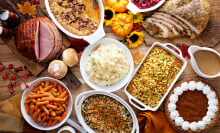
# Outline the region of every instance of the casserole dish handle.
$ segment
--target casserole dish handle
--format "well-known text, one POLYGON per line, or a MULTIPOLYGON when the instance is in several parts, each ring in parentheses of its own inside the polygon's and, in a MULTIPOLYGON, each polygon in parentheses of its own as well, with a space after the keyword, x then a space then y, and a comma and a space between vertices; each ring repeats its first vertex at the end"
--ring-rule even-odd
POLYGON ((135 103, 131 100, 135 100, 134 101, 137 99, 133 99, 132 97, 128 96, 129 100, 130 103, 138 109, 143 111, 149 109, 145 106, 141 107, 143 105, 139 106, 136 104, 137 102, 138 104, 138 101, 136 101, 136 103, 135 103))
POLYGON ((164 44, 165 46, 170 49, 169 47, 171 47, 178 51, 179 53, 177 53, 178 54, 181 55, 182 58, 182 53, 181 50, 177 47, 175 45, 169 43, 164 44), (168 47, 169 46, 169 47, 168 47))
POLYGON ((71 125, 76 128, 76 129, 82 133, 88 133, 84 130, 86 129, 84 129, 78 124, 74 121, 69 118, 67 121, 67 123, 71 125))
POLYGON ((104 37, 105 36, 105 32, 102 26, 101 28, 99 28, 96 32, 91 35, 84 38, 88 43, 93 44, 97 41, 104 37))

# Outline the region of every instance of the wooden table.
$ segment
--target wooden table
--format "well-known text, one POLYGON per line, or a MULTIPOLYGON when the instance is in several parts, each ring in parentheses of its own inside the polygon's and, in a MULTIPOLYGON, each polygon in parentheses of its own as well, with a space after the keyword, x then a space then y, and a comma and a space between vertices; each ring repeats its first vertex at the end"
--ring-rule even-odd
MULTIPOLYGON (((3 65, 8 66, 8 64, 13 64, 14 66, 15 67, 24 66, 24 65, 18 58, 9 48, 4 42, 4 41, 0 39, 0 61, 3 65)), ((74 100, 79 93, 86 91, 93 90, 93 89, 88 86, 84 81, 80 73, 79 66, 75 66, 71 68, 70 69, 80 81, 82 84, 79 88, 75 89, 69 88, 72 94, 74 100)), ((20 86, 19 86, 15 88, 15 92, 12 96, 9 92, 7 85, 10 83, 9 80, 4 80, 0 77, 0 101, 6 100, 7 99, 14 95, 23 91, 20 86)), ((179 79, 180 80, 187 78, 198 77, 194 72, 191 67, 189 60, 187 58, 188 63, 187 67, 179 79)), ((220 96, 220 78, 216 79, 203 79, 212 85, 214 86, 220 96)), ((40 75, 36 77, 32 76, 27 79, 25 79, 25 81, 29 82, 40 77, 47 76, 48 76, 47 69, 45 69, 40 75)), ((109 27, 105 27, 106 35, 105 37, 109 37, 117 39, 123 39, 114 35, 109 27)), ((214 127, 208 132, 211 133, 219 133, 220 131, 220 119, 219 119, 214 127)), ((122 88, 114 93, 122 98, 128 102, 128 99, 124 92, 122 88)), ((146 53, 150 46, 147 46, 143 44, 139 47, 142 53, 146 53)), ((70 118, 76 121, 77 121, 75 112, 74 107, 70 118)), ((216 49, 219 53, 220 51, 220 45, 219 43, 213 48, 216 49)), ((22 77, 24 73, 25 72, 19 72, 18 75, 22 77)), ((136 112, 140 112, 136 109, 131 105, 131 106, 135 111, 136 112)), ((163 104, 161 107, 162 111, 164 109, 163 104)), ((41 4, 45 4, 42 1, 41 4)), ((44 5, 39 5, 42 6, 44 5)), ((50 131, 53 132, 55 131, 50 131)))

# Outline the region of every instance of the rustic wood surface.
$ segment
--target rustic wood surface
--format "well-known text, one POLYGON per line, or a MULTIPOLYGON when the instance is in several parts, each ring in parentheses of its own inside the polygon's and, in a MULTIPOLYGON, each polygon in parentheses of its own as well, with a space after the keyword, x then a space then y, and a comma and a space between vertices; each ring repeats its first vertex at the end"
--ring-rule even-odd
MULTIPOLYGON (((0 61, 4 66, 8 66, 8 64, 13 64, 15 68, 16 67, 22 66, 26 65, 20 59, 6 43, 1 38, 0 40, 0 61)), ((63 81, 67 84, 72 94, 74 100, 76 96, 82 92, 87 91, 94 90, 88 86, 84 81, 81 76, 79 66, 75 66, 69 69, 77 78, 82 84, 81 86, 77 88, 75 87, 71 87, 69 81, 67 81, 67 78, 62 80, 63 81)), ((4 73, 0 73, 0 102, 1 101, 5 100, 12 96, 17 94, 23 91, 23 86, 20 85, 14 88, 15 92, 13 95, 10 94, 7 85, 10 83, 9 80, 3 80, 1 77, 4 73)), ((187 78, 195 77, 199 77, 199 76, 195 74, 191 67, 189 60, 187 59, 188 63, 187 67, 179 79, 180 80, 187 78)), ((19 72, 18 74, 22 79, 28 83, 29 82, 40 77, 47 76, 48 76, 47 70, 46 69, 36 77, 35 76, 31 76, 27 79, 23 78, 24 71, 19 72)), ((220 95, 220 78, 216 78, 218 79, 204 79, 204 80, 212 85, 217 90, 219 95, 220 95)), ((123 38, 117 37, 114 35, 109 27, 105 27, 106 35, 105 37, 110 37, 120 40, 123 38)), ((127 97, 124 92, 123 88, 113 93, 119 96, 129 103, 127 97)), ((219 133, 220 131, 220 119, 219 119, 216 124, 209 132, 210 133, 219 133)), ((143 54, 147 52, 150 46, 144 45, 144 44, 139 47, 141 51, 143 54)), ((40 11, 45 12, 44 1, 42 0, 38 8, 40 11)), ((70 118, 73 120, 77 121, 75 111, 74 107, 70 118)), ((210 0, 213 6, 217 6, 216 7, 220 5, 218 1, 219 0, 210 0)), ((220 26, 213 27, 211 28, 216 28, 215 32, 213 34, 219 35, 220 26)), ((215 49, 219 52, 220 52, 220 44, 216 43, 213 47, 215 49)), ((136 113, 140 112, 136 109, 131 105, 131 106, 135 111, 136 113)), ((199 40, 202 42, 207 44, 207 40, 199 40)), ((214 13, 216 13, 217 11, 219 15, 219 9, 215 9, 214 13)), ((0 0, 0 8, 2 4, 2 2, 5 0, 0 0)), ((217 17, 212 19, 220 20, 220 17, 217 17)), ((163 104, 161 107, 162 111, 164 109, 163 104)), ((146 41, 148 39, 147 37, 150 35, 146 35, 146 41)), ((215 35, 216 39, 219 39, 219 37, 215 35)), ((58 130, 52 130, 54 131, 50 131, 50 132, 54 132, 58 130)), ((14 0, 6 0, 11 2, 14 0)), ((215 14, 214 14, 214 17, 217 15, 215 14)), ((184 43, 182 42, 180 41, 180 43, 184 43)), ((197 43, 194 45, 198 45, 197 43)), ((158 41, 160 40, 155 40, 158 41)))

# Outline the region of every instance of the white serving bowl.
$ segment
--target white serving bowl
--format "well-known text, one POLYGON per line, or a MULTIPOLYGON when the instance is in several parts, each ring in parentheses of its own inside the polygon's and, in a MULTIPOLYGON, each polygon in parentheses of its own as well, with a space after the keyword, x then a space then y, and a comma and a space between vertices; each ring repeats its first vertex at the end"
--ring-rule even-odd
POLYGON ((85 99, 91 96, 96 95, 104 95, 110 97, 115 100, 122 104, 129 112, 132 118, 133 122, 133 127, 131 133, 139 133, 139 127, 136 115, 132 108, 122 99, 118 96, 114 94, 106 92, 100 91, 86 91, 88 92, 84 92, 78 95, 75 100, 75 107, 76 115, 80 123, 84 128, 85 129, 89 132, 87 133, 95 133, 86 123, 82 115, 81 109, 83 108, 81 107, 85 99))
POLYGON ((155 42, 148 51, 145 56, 142 60, 142 61, 136 69, 134 73, 132 79, 131 77, 129 83, 125 86, 124 91, 128 97, 129 101, 132 105, 138 109, 143 111, 146 110, 156 111, 160 106, 165 99, 168 94, 176 82, 183 72, 187 65, 187 61, 183 58, 182 54, 179 48, 178 49, 175 45, 168 43, 164 44, 157 42, 155 42), (158 46, 164 49, 165 50, 169 51, 169 52, 180 60, 182 61, 183 65, 180 70, 175 77, 172 82, 168 87, 166 92, 160 100, 156 107, 151 107, 147 105, 146 105, 138 99, 128 92, 127 88, 129 84, 142 65, 143 63, 150 53, 150 51, 156 46, 158 46), (177 50, 180 54, 177 54, 173 49, 177 50))
POLYGON ((26 88, 26 89, 23 93, 21 100, 21 112, 24 118, 31 126, 40 130, 52 130, 57 128, 64 124, 68 119, 72 111, 73 102, 72 97, 72 96, 69 90, 64 83, 59 80, 49 77, 42 77, 40 78, 39 78, 35 80, 30 83, 29 88, 26 88), (70 101, 69 99, 69 101, 67 113, 67 116, 63 119, 64 120, 58 123, 53 126, 45 126, 40 123, 36 123, 33 119, 29 114, 27 114, 24 104, 26 98, 28 93, 31 92, 34 87, 37 83, 41 82, 42 81, 48 81, 52 82, 57 81, 59 85, 61 85, 63 87, 68 91, 70 101))
POLYGON ((81 57, 80 64, 80 71, 83 78, 88 85, 92 88, 96 90, 104 91, 109 92, 117 91, 118 90, 124 86, 129 80, 132 75, 134 69, 134 65, 132 56, 128 48, 122 43, 114 39, 109 38, 106 38, 102 39, 93 44, 88 46, 84 51, 81 57), (89 81, 87 72, 86 71, 85 67, 87 58, 88 58, 90 54, 97 46, 101 44, 104 45, 108 45, 113 43, 115 44, 119 47, 124 50, 125 55, 127 58, 130 65, 129 71, 128 72, 124 78, 123 78, 115 84, 111 86, 101 86, 94 83, 90 81, 89 81))
POLYGON ((129 0, 129 2, 127 6, 128 11, 129 10, 134 14, 138 13, 139 12, 149 12, 154 10, 160 7, 165 1, 166 0, 162 0, 155 5, 149 8, 143 9, 138 8, 134 3, 133 4, 131 0, 129 0))
POLYGON ((103 0, 97 0, 99 8, 100 8, 100 14, 101 18, 100 23, 97 29, 94 33, 91 34, 86 36, 82 36, 76 35, 72 33, 67 30, 57 21, 55 17, 51 11, 49 3, 49 0, 45 0, 45 6, 50 18, 52 19, 52 20, 60 30, 70 37, 78 39, 81 39, 82 38, 91 44, 92 44, 100 39, 105 36, 105 33, 103 28, 104 16, 104 7, 102 1, 103 0))

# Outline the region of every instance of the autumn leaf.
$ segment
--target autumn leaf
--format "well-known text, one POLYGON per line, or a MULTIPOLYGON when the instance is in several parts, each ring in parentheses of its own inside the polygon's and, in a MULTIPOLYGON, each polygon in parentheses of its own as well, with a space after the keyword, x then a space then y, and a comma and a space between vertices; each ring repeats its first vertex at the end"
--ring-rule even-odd
POLYGON ((32 15, 36 15, 37 14, 36 9, 36 5, 30 5, 32 4, 28 1, 27 0, 24 4, 24 5, 17 3, 17 5, 19 8, 19 10, 18 8, 19 12, 23 14, 23 15, 27 14, 31 16, 32 15))
POLYGON ((78 53, 77 52, 78 59, 77 66, 80 66, 80 61, 82 54, 82 52, 78 53))
POLYGON ((140 54, 140 51, 138 47, 137 49, 136 49, 132 52, 131 50, 131 52, 134 62, 136 65, 140 64, 143 58, 144 58, 144 54, 140 54))

